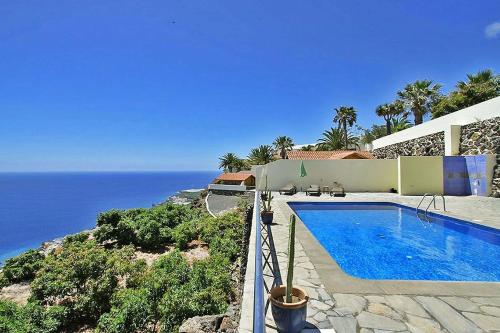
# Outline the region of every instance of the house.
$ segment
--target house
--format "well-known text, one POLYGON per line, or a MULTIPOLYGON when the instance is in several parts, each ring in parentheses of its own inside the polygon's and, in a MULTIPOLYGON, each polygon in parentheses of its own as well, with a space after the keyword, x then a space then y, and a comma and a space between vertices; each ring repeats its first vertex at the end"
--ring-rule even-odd
POLYGON ((235 173, 223 173, 216 178, 209 186, 209 190, 232 191, 246 191, 247 189, 255 187, 255 176, 249 171, 242 171, 235 173))
POLYGON ((366 151, 334 150, 336 151, 309 151, 293 150, 288 152, 288 159, 293 160, 326 160, 349 159, 373 159, 375 158, 370 152, 366 151))

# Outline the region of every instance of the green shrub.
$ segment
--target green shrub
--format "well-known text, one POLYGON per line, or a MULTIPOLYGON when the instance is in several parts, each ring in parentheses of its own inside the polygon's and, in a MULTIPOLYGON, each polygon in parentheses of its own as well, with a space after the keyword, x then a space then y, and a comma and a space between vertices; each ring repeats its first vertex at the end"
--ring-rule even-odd
POLYGON ((2 289, 4 287, 9 285, 10 284, 6 277, 4 276, 3 272, 0 272, 0 289, 2 289))
POLYGON ((89 237, 89 233, 87 232, 81 232, 73 235, 69 235, 64 238, 63 241, 62 245, 63 247, 75 242, 82 242, 87 241, 89 237))
POLYGON ((113 227, 116 227, 124 214, 124 212, 120 210, 113 209, 108 211, 100 213, 97 218, 97 220, 96 224, 100 227, 104 225, 109 225, 113 227))
POLYGON ((178 225, 173 229, 172 234, 173 241, 175 242, 177 248, 183 250, 187 248, 187 244, 198 236, 197 224, 196 220, 192 220, 194 221, 185 222, 178 225))
POLYGON ((27 280, 30 280, 34 278, 36 273, 40 268, 44 258, 43 254, 36 250, 29 250, 24 253, 16 257, 7 260, 3 269, 3 274, 5 278, 11 283, 15 283, 27 280))
POLYGON ((53 306, 46 308, 35 303, 29 303, 24 306, 20 306, 10 301, 0 300, 0 332, 19 333, 55 333, 60 331, 64 324, 63 320, 66 316, 66 309, 61 306, 53 306))
POLYGON ((232 212, 222 215, 224 216, 213 218, 215 217, 206 217, 202 219, 199 223, 201 229, 200 232, 201 239, 210 244, 215 237, 227 236, 234 237, 240 239, 243 237, 243 231, 244 223, 241 217, 237 213, 232 212))
POLYGON ((216 257, 195 262, 189 273, 188 280, 177 286, 166 289, 158 305, 158 312, 162 332, 171 332, 176 331, 181 323, 188 318, 199 315, 204 315, 222 313, 226 310, 231 289, 231 279, 228 259, 220 257, 216 257))
POLYGON ((81 243, 71 243, 58 252, 47 256, 40 270, 31 285, 33 299, 38 301, 43 305, 53 305, 61 302, 68 310, 68 315, 71 315, 73 321, 86 321, 90 323, 96 322, 101 314, 110 310, 110 299, 118 285, 118 277, 122 269, 116 264, 131 261, 131 248, 111 251, 98 246, 93 240, 81 243))
POLYGON ((28 323, 24 313, 21 308, 14 303, 10 301, 2 300, 0 298, 0 332, 19 333, 28 333, 28 323))
POLYGON ((102 315, 99 320, 97 330, 97 332, 114 333, 127 333, 144 332, 151 324, 153 317, 151 306, 148 297, 148 292, 144 289, 125 289, 118 292, 116 296, 113 298, 111 311, 102 315))
POLYGON ((237 258, 241 251, 242 247, 242 239, 236 239, 230 236, 224 236, 222 237, 218 237, 214 238, 210 244, 209 252, 211 256, 217 255, 219 254, 224 256, 233 262, 237 258))
POLYGON ((133 220, 129 217, 118 218, 116 211, 104 220, 110 221, 110 223, 101 222, 101 224, 94 234, 96 241, 100 243, 104 243, 110 241, 116 241, 120 245, 127 245, 135 242, 135 235, 134 224, 133 220))

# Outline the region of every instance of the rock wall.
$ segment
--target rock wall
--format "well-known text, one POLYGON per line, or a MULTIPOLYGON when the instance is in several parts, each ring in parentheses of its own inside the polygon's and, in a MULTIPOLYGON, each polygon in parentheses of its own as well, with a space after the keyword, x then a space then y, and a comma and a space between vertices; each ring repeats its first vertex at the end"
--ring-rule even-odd
POLYGON ((444 142, 444 132, 439 132, 433 134, 387 146, 372 151, 374 156, 379 159, 395 159, 399 156, 443 156, 445 151, 444 142))
POLYGON ((492 184, 492 191, 491 196, 500 197, 500 117, 494 118, 466 125, 461 127, 461 133, 459 150, 461 155, 495 154, 497 155, 497 162, 494 168, 494 172, 492 184))
MULTIPOLYGON (((494 169, 492 185, 492 196, 496 197, 500 197, 500 117, 490 119, 465 125, 461 127, 461 132, 459 150, 461 155, 497 154, 497 163, 494 169)), ((394 159, 400 156, 445 156, 444 143, 444 132, 437 133, 410 140, 373 150, 374 157, 382 159, 394 159)))

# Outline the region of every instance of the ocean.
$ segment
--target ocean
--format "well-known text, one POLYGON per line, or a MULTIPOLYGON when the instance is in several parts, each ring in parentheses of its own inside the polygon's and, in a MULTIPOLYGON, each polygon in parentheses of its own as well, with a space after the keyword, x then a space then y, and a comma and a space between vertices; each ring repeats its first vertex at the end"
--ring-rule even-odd
POLYGON ((0 173, 0 266, 5 260, 31 248, 38 248, 42 242, 95 227, 97 213, 114 208, 121 209, 140 207, 149 207, 165 200, 180 190, 204 188, 218 175, 217 171, 205 172, 112 172, 62 173, 0 173))

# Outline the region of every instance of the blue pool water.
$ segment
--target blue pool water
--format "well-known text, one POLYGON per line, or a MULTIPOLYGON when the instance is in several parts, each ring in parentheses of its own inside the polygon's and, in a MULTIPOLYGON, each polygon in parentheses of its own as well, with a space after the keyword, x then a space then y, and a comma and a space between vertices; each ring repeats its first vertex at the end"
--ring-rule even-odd
POLYGON ((356 277, 366 279, 415 280, 478 281, 500 281, 500 230, 486 227, 436 214, 430 214, 431 222, 423 222, 417 217, 414 209, 401 205, 389 203, 299 203, 295 202, 289 204, 311 232, 345 272, 356 277))
POLYGON ((97 213, 114 208, 150 207, 154 204, 165 200, 170 196, 181 190, 195 188, 203 188, 214 179, 218 172, 141 172, 98 173, 0 173, 0 266, 4 260, 30 248, 35 248, 45 241, 94 227, 97 213))

